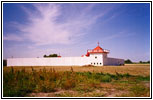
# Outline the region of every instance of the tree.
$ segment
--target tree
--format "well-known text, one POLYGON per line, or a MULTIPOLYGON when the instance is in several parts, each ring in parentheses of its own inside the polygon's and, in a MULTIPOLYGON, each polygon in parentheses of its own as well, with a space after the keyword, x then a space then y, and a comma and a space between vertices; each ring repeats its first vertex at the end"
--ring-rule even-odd
POLYGON ((43 57, 47 57, 45 54, 43 57))
POLYGON ((129 59, 128 59, 124 61, 125 63, 130 64, 133 62, 129 59))
POLYGON ((49 56, 45 55, 42 57, 58 57, 58 55, 56 54, 50 54, 49 56))
POLYGON ((143 63, 141 60, 139 63, 143 63))
POLYGON ((50 54, 49 57, 58 57, 58 55, 56 54, 50 54))
POLYGON ((143 64, 150 63, 150 61, 139 61, 140 64, 143 64))

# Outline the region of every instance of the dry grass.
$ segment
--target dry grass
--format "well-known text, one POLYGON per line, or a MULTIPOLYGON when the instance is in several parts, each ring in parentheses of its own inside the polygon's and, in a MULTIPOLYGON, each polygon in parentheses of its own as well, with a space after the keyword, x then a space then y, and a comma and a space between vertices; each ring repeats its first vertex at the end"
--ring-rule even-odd
POLYGON ((149 97, 150 95, 150 65, 148 64, 127 64, 129 65, 121 66, 101 66, 97 67, 91 66, 73 66, 75 67, 69 66, 60 66, 36 67, 4 67, 3 70, 3 93, 5 97, 22 96, 32 96, 36 97, 41 96, 48 97, 116 97, 114 96, 121 97, 149 97))
MULTIPOLYGON (((125 73, 129 73, 131 75, 137 75, 146 76, 150 75, 150 64, 127 64, 123 66, 95 66, 97 67, 89 66, 73 66, 73 71, 76 72, 89 72, 87 71, 94 72, 101 72, 105 73, 116 74, 116 72, 119 73, 123 74, 125 73)), ((53 68, 54 70, 58 72, 59 71, 70 71, 72 70, 72 66, 33 66, 29 67, 24 67, 26 71, 30 71, 31 73, 32 69, 31 67, 33 67, 35 71, 36 70, 38 71, 44 69, 42 68, 46 68, 46 70, 49 70, 53 68)), ((20 70, 23 69, 23 66, 14 67, 16 66, 12 67, 16 70, 20 70)), ((4 67, 4 71, 8 71, 12 68, 8 67, 4 67)))

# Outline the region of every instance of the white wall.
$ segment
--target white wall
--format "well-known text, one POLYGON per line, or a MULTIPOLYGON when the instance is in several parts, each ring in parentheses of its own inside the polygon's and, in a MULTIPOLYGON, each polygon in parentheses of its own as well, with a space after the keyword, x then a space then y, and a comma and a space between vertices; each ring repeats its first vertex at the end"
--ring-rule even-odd
POLYGON ((7 59, 7 66, 76 66, 74 65, 79 66, 86 65, 90 64, 90 57, 60 57, 62 58, 56 57, 58 58, 13 58, 7 59))
POLYGON ((123 65, 124 63, 124 59, 113 58, 108 57, 106 60, 105 58, 104 65, 123 65))
POLYGON ((103 60, 103 55, 101 53, 98 53, 94 54, 90 54, 89 58, 90 56, 91 60, 90 58, 90 64, 97 66, 103 66, 103 62, 102 58, 103 60))
POLYGON ((106 55, 104 52, 103 57, 102 61, 103 59, 103 65, 106 65, 107 63, 107 54, 106 55))
POLYGON ((107 55, 99 54, 92 54, 88 57, 63 57, 47 58, 13 58, 7 59, 7 66, 76 66, 91 65, 91 64, 96 66, 111 65, 117 65, 124 64, 124 60, 123 59, 111 58, 107 58, 107 55), (98 58, 95 58, 96 57, 98 58))

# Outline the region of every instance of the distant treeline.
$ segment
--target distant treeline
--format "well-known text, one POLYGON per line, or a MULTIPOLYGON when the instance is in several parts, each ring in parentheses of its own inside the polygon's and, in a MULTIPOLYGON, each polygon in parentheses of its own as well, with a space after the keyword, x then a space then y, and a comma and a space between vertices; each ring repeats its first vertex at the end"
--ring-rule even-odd
POLYGON ((43 57, 60 57, 56 54, 49 54, 51 55, 46 56, 48 55, 44 55, 43 57))
POLYGON ((137 62, 133 62, 129 59, 128 59, 124 61, 126 65, 127 64, 133 64, 137 63, 142 64, 149 64, 151 62, 149 61, 145 61, 147 62, 141 61, 137 62))

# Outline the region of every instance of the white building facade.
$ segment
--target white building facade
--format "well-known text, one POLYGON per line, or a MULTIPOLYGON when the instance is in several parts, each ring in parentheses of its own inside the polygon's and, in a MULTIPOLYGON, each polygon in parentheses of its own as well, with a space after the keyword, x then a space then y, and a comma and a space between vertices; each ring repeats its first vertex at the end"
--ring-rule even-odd
POLYGON ((91 65, 96 66, 113 65, 124 65, 124 59, 111 58, 107 57, 107 54, 110 52, 107 50, 105 50, 100 47, 98 43, 98 46, 95 48, 91 50, 87 50, 87 54, 85 55, 80 56, 82 57, 59 57, 43 58, 8 58, 7 61, 7 66, 78 66, 91 65))

